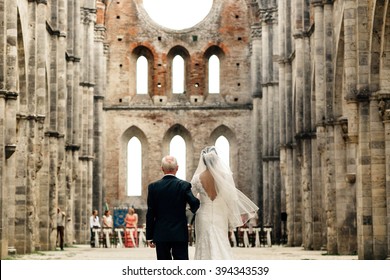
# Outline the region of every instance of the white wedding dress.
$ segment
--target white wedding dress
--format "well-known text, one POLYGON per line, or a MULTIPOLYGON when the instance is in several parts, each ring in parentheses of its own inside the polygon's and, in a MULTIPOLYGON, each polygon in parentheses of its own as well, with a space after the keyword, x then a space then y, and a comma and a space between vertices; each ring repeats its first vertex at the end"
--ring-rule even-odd
POLYGON ((194 260, 214 260, 233 259, 232 251, 228 237, 228 208, 222 197, 217 195, 215 199, 211 200, 204 189, 200 181, 199 176, 195 176, 192 181, 192 186, 194 194, 199 196, 200 202, 200 207, 196 213, 195 220, 195 253, 194 260))
POLYGON ((240 191, 235 186, 232 173, 229 167, 223 163, 214 146, 210 146, 203 149, 201 153, 198 166, 191 182, 194 194, 198 196, 200 200, 200 207, 196 213, 195 224, 195 259, 208 260, 214 260, 233 259, 230 243, 228 238, 229 228, 235 228, 241 226, 247 221, 255 216, 259 208, 246 196, 240 191))

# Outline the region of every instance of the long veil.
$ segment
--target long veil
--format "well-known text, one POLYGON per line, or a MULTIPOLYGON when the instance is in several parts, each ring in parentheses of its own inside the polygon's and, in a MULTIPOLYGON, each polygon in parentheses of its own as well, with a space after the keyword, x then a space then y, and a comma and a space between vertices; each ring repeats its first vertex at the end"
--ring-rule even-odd
POLYGON ((236 188, 233 178, 233 175, 230 169, 221 159, 218 155, 215 147, 211 146, 202 150, 198 166, 193 177, 194 179, 207 169, 208 169, 213 176, 217 194, 219 196, 224 200, 229 210, 228 216, 229 222, 229 226, 233 228, 241 226, 247 222, 251 218, 255 217, 259 208, 245 195, 241 191, 236 188))

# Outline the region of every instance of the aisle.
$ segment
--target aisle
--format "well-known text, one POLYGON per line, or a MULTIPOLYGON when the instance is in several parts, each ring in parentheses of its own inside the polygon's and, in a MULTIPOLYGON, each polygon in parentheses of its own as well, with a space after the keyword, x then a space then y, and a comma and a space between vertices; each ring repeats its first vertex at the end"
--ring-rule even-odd
MULTIPOLYGON (((67 248, 63 251, 58 250, 34 253, 29 255, 11 256, 7 259, 26 260, 155 260, 155 250, 150 248, 90 248, 89 245, 75 245, 75 247, 67 248)), ((233 248, 233 252, 237 260, 356 260, 358 256, 352 256, 326 255, 326 252, 322 251, 306 251, 299 247, 294 247, 272 246, 273 247, 250 248, 233 248)), ((193 247, 189 247, 190 260, 193 257, 195 248, 193 247)))

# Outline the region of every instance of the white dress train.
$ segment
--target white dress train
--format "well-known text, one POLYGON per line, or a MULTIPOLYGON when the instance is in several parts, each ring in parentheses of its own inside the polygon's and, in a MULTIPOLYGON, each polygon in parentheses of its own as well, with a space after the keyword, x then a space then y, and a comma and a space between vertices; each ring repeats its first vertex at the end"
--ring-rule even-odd
POLYGON ((196 213, 195 222, 195 253, 194 260, 218 260, 233 259, 232 249, 228 237, 229 232, 228 223, 228 209, 224 200, 219 195, 213 200, 211 200, 205 191, 200 181, 199 176, 195 176, 192 181, 192 186, 194 194, 199 194, 200 203, 200 207, 196 213))

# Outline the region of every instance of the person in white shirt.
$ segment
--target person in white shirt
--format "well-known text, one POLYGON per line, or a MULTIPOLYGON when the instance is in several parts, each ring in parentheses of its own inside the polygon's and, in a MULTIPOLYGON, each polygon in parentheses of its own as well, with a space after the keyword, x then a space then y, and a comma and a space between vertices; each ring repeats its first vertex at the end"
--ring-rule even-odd
POLYGON ((93 210, 92 214, 90 218, 90 227, 91 237, 90 244, 91 242, 91 247, 95 247, 95 232, 92 230, 98 228, 102 227, 100 225, 98 214, 98 212, 97 210, 93 210))

